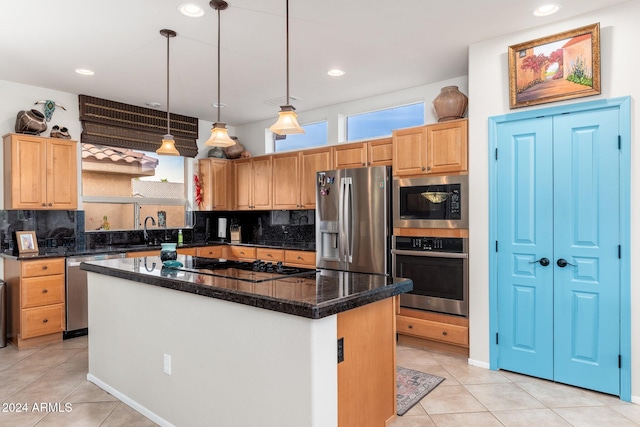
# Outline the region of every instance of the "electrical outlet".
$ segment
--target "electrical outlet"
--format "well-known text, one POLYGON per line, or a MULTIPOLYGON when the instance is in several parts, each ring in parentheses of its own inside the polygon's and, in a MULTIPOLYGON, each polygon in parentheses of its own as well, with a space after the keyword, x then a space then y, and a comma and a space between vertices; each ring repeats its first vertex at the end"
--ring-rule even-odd
POLYGON ((171 375, 171 356, 167 354, 164 354, 164 365, 163 372, 168 375, 171 375))

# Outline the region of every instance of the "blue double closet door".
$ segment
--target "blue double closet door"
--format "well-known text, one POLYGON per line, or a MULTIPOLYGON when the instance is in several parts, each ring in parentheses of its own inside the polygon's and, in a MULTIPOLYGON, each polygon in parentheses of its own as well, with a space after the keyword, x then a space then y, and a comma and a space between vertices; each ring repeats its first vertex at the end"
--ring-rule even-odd
POLYGON ((616 395, 620 394, 620 201, 619 109, 605 109, 503 122, 497 125, 496 206, 497 331, 498 368, 616 395))

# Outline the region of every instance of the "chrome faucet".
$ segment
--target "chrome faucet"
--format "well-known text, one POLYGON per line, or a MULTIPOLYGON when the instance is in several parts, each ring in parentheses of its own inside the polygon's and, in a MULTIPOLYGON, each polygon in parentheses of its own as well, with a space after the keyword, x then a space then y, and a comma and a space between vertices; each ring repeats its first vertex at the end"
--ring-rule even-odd
POLYGON ((149 242, 149 238, 147 228, 147 222, 150 218, 151 219, 152 225, 155 226, 156 226, 156 222, 154 218, 151 216, 147 216, 144 221, 143 232, 144 239, 145 243, 148 243, 149 242))

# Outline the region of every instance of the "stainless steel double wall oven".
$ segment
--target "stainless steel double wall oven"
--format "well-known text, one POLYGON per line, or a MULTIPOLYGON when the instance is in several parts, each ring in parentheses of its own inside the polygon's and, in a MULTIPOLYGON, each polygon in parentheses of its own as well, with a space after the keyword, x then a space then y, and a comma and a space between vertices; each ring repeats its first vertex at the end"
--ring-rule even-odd
POLYGON ((400 302, 402 307, 425 310, 466 317, 468 316, 468 239, 465 232, 458 229, 468 229, 468 175, 458 175, 407 179, 401 178, 394 179, 393 196, 393 224, 395 230, 407 229, 412 232, 394 234, 392 245, 392 267, 395 276, 410 278, 414 284, 413 291, 401 295, 400 302), (414 235, 417 229, 428 229, 436 231, 438 237, 426 235, 414 235))

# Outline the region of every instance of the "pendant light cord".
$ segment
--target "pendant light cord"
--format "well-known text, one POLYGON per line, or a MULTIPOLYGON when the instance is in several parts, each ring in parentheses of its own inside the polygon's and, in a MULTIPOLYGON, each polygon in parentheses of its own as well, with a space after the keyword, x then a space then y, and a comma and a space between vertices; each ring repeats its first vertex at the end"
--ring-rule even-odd
POLYGON ((167 134, 169 135, 171 134, 170 129, 170 120, 169 99, 170 94, 169 96, 170 91, 169 90, 169 84, 170 80, 169 75, 170 70, 169 53, 170 35, 171 34, 167 33, 167 86, 167 134))
POLYGON ((290 105, 289 86, 289 0, 286 0, 286 105, 290 105))
POLYGON ((220 91, 221 86, 220 81, 221 83, 220 69, 221 71, 220 63, 221 53, 220 55, 221 48, 221 44, 220 37, 221 33, 220 26, 220 8, 217 9, 218 15, 218 38, 217 61, 218 80, 217 84, 218 100, 217 107, 218 111, 217 118, 217 122, 220 123, 221 109, 221 101, 220 103, 221 98, 220 91))

